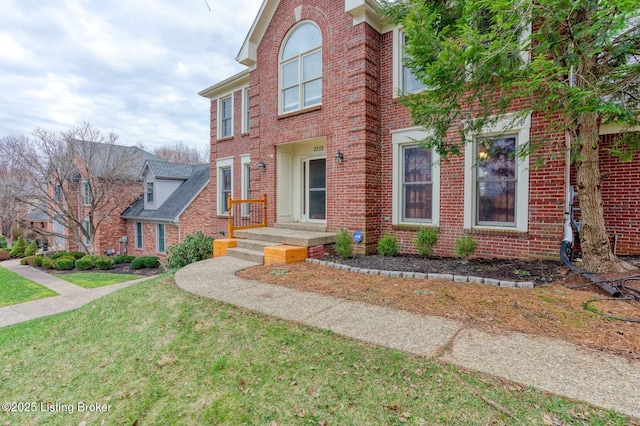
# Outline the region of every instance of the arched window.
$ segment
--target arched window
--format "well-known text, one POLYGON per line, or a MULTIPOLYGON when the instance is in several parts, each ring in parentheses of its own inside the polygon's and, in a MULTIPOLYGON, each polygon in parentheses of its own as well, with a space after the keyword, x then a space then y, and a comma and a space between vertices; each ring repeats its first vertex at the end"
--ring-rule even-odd
POLYGON ((308 21, 296 27, 285 40, 280 57, 280 104, 281 112, 285 113, 320 104, 322 100, 322 36, 318 27, 314 24, 308 21))

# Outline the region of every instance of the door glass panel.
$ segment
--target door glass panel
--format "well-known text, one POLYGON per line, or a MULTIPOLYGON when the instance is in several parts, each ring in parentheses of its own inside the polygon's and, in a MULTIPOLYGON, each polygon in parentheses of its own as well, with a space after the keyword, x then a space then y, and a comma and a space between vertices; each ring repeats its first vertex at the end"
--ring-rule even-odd
POLYGON ((326 220, 326 159, 309 160, 309 194, 308 198, 309 202, 309 212, 308 219, 315 220, 326 220))

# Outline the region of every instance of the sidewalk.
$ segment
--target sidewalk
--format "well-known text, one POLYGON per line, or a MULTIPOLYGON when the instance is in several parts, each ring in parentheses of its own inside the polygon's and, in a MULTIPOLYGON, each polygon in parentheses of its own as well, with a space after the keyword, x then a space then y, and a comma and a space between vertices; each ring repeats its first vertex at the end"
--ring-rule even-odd
POLYGON ((505 335, 490 334, 467 327, 456 321, 430 316, 424 316, 377 306, 245 280, 234 275, 237 271, 257 264, 229 257, 224 257, 198 262, 184 267, 174 275, 178 286, 195 294, 277 317, 332 331, 341 335, 486 373, 528 386, 588 403, 640 419, 640 362, 584 348, 559 340, 516 333, 505 335))
POLYGON ((0 308, 0 327, 16 324, 25 321, 75 309, 105 295, 147 279, 148 277, 111 285, 90 289, 86 289, 68 282, 29 266, 20 265, 19 260, 11 260, 2 262, 1 266, 37 283, 46 286, 60 295, 0 308))

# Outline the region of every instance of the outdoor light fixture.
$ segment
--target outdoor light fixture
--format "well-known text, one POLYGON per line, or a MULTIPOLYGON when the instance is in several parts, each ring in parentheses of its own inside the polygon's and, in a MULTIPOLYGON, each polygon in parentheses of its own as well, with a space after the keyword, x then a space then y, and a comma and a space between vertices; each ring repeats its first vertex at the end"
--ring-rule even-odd
POLYGON ((342 164, 344 158, 342 152, 338 151, 335 157, 336 159, 337 164, 342 164))
POLYGON ((266 170, 266 166, 265 162, 261 161, 258 164, 258 166, 259 170, 263 171, 266 170))

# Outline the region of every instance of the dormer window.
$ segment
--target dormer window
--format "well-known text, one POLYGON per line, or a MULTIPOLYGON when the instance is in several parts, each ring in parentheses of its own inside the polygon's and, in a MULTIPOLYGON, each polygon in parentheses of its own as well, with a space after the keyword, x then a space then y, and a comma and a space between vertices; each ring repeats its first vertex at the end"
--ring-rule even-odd
POLYGON ((322 100, 322 36, 318 27, 310 21, 306 21, 294 28, 285 41, 281 52, 280 63, 280 112, 285 113, 321 104, 322 100))
POLYGON ((146 202, 149 203, 154 203, 154 182, 147 182, 146 187, 146 202))

